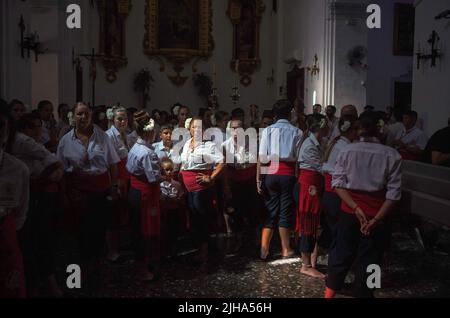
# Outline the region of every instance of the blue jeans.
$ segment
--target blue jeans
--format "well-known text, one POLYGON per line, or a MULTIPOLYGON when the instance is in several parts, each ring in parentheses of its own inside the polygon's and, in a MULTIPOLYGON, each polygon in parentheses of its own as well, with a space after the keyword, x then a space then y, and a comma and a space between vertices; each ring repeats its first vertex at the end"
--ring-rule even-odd
POLYGON ((206 243, 208 242, 210 233, 209 228, 210 221, 216 216, 215 210, 213 205, 213 201, 215 188, 212 187, 205 190, 197 192, 188 192, 187 198, 188 200, 188 206, 192 214, 192 224, 193 236, 194 240, 197 244, 206 243))

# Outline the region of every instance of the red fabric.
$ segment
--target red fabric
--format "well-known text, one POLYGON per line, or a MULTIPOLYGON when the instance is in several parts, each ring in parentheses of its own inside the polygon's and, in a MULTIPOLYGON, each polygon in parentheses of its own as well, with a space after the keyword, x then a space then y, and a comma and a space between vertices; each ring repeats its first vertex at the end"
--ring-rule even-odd
POLYGON ((201 171, 181 171, 182 176, 183 178, 183 182, 188 192, 199 192, 207 189, 212 185, 206 185, 200 184, 196 181, 196 177, 200 174, 211 175, 212 171, 208 170, 203 170, 201 171))
POLYGON ((111 186, 111 182, 109 172, 105 172, 104 174, 98 175, 92 175, 81 173, 72 173, 67 176, 68 186, 72 188, 76 189, 80 191, 93 192, 104 192, 111 186))
POLYGON ((126 167, 127 163, 127 158, 123 158, 117 165, 118 169, 118 178, 120 179, 127 180, 127 182, 130 178, 130 175, 126 167))
POLYGON ((39 192, 54 193, 58 193, 59 191, 59 187, 58 183, 52 182, 48 182, 44 183, 40 182, 33 182, 33 180, 31 180, 30 184, 31 184, 30 188, 32 192, 39 193, 39 192))
POLYGON ((281 161, 277 163, 271 163, 268 169, 268 174, 271 175, 295 176, 296 164, 295 162, 285 162, 281 161))
POLYGON ((15 220, 13 215, 10 214, 0 219, 0 298, 26 298, 26 290, 22 254, 18 244, 15 220))
POLYGON ((321 199, 323 188, 323 176, 318 172, 304 169, 300 171, 299 181, 300 185, 300 198, 297 218, 296 231, 305 236, 317 236, 317 231, 320 225, 321 199))
MULTIPOLYGON (((384 203, 386 199, 386 191, 381 191, 372 193, 361 191, 347 190, 350 195, 355 202, 364 212, 368 217, 375 217, 384 203)), ((341 206, 343 211, 350 214, 354 214, 354 212, 343 200, 341 206)))
POLYGON ((141 205, 142 209, 141 228, 141 233, 145 236, 159 235, 160 223, 160 187, 158 183, 150 183, 142 181, 143 180, 132 175, 131 178, 131 186, 141 192, 141 205))
POLYGON ((416 161, 420 161, 420 155, 416 155, 412 154, 409 152, 405 150, 400 150, 399 152, 403 160, 416 161))
POLYGON ((324 175, 325 179, 325 191, 328 192, 334 193, 336 192, 335 190, 332 186, 332 175, 328 173, 327 173, 324 175))
POLYGON ((256 166, 255 166, 245 169, 238 169, 230 168, 228 171, 228 177, 229 175, 231 181, 236 182, 244 182, 256 177, 257 169, 256 171, 256 166))

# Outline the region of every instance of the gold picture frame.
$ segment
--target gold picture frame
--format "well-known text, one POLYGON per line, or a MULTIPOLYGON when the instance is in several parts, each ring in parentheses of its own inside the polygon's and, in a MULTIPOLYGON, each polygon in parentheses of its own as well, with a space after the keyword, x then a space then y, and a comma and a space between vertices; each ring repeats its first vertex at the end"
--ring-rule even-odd
POLYGON ((212 5, 211 0, 146 0, 145 18, 145 36, 143 45, 145 54, 151 59, 157 60, 160 64, 160 71, 164 72, 166 68, 165 64, 165 60, 172 64, 176 75, 167 75, 173 84, 181 87, 189 77, 182 75, 186 64, 194 60, 192 68, 194 74, 197 70, 197 63, 201 60, 206 60, 211 57, 214 46, 214 42, 212 34, 212 5))
POLYGON ((124 67, 128 64, 128 59, 126 55, 126 20, 132 7, 131 0, 97 0, 98 11, 100 22, 100 41, 99 45, 102 65, 104 66, 106 73, 106 78, 108 82, 112 83, 116 81, 119 68, 124 67))
POLYGON ((260 48, 260 30, 261 22, 265 8, 265 3, 261 0, 229 0, 228 14, 233 26, 233 53, 230 67, 239 74, 241 84, 248 87, 252 82, 252 74, 261 67, 260 48))

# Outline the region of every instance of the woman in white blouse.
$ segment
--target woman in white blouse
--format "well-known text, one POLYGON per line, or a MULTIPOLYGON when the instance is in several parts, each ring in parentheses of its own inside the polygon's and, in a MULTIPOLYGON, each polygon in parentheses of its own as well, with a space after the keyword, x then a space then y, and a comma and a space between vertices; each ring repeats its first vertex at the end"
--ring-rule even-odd
POLYGON ((207 260, 208 254, 209 226, 209 220, 217 215, 213 207, 214 191, 213 185, 215 180, 220 176, 225 166, 223 162, 223 156, 222 152, 214 142, 203 142, 203 133, 204 131, 201 118, 193 118, 190 122, 189 129, 192 138, 185 143, 181 156, 181 174, 188 193, 188 203, 190 211, 192 214, 192 224, 195 243, 200 246, 198 261, 204 264, 207 260))
POLYGON ((126 225, 128 217, 128 200, 129 174, 126 168, 129 148, 127 139, 128 119, 127 110, 122 107, 115 107, 107 111, 110 119, 109 112, 111 112, 111 116, 112 126, 106 133, 110 139, 120 159, 118 166, 118 184, 120 193, 120 197, 114 206, 111 216, 107 238, 108 252, 107 259, 114 262, 118 260, 120 256, 119 252, 120 238, 120 231, 121 226, 126 225))
POLYGON ((136 127, 136 132, 139 137, 136 143, 130 151, 128 156, 127 169, 130 174, 131 181, 131 185, 129 193, 129 199, 131 211, 132 234, 136 263, 136 272, 138 280, 147 281, 152 281, 155 277, 153 272, 150 268, 151 262, 159 262, 161 249, 160 234, 160 192, 161 170, 160 161, 152 145, 155 137, 155 123, 147 112, 142 111, 136 113, 134 116, 136 127))
POLYGON ((5 152, 8 141, 9 128, 12 120, 6 109, 6 102, 0 100, 0 298, 26 298, 26 292, 23 263, 22 253, 18 243, 17 235, 17 231, 21 229, 26 219, 26 214, 28 210, 29 194, 29 173, 28 169, 24 163, 5 152))
POLYGON ((104 241, 108 217, 111 207, 109 197, 115 201, 118 197, 118 183, 117 164, 121 161, 112 143, 104 131, 92 124, 92 113, 88 106, 83 103, 78 103, 73 109, 75 128, 65 135, 60 141, 56 155, 63 164, 65 173, 65 188, 64 192, 66 196, 67 215, 72 219, 70 224, 75 225, 75 234, 79 240, 81 260, 88 284, 99 278, 100 258, 104 249, 104 241))

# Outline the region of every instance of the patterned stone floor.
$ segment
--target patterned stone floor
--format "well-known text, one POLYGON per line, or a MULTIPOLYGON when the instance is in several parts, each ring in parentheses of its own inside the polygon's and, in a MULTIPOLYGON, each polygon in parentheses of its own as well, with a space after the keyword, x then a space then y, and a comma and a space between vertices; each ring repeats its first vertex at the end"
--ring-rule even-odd
MULTIPOLYGON (((319 298, 323 296, 324 285, 323 281, 302 276, 299 272, 300 258, 284 261, 276 260, 270 263, 259 262, 256 255, 258 239, 257 233, 246 235, 243 245, 238 243, 236 239, 224 238, 219 239, 218 249, 206 269, 190 264, 191 256, 182 256, 175 260, 164 262, 159 269, 160 277, 157 282, 147 284, 137 283, 132 274, 132 258, 120 265, 104 265, 104 288, 95 294, 67 291, 66 297, 77 298, 81 297, 122 298, 319 298)), ((439 239, 442 247, 439 251, 425 252, 415 238, 404 231, 394 231, 392 242, 393 246, 382 276, 382 289, 375 295, 380 298, 450 297, 450 236, 448 231, 441 232, 439 239)), ((320 257, 321 269, 326 273, 326 257, 320 257)), ((344 290, 340 297, 349 297, 350 290, 344 290)), ((273 246, 279 246, 278 242, 274 241, 273 246)), ((351 282, 351 274, 347 279, 351 282)), ((60 278, 64 277, 61 271, 60 278)))

